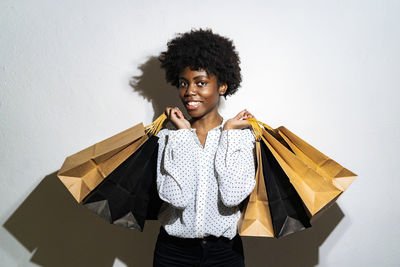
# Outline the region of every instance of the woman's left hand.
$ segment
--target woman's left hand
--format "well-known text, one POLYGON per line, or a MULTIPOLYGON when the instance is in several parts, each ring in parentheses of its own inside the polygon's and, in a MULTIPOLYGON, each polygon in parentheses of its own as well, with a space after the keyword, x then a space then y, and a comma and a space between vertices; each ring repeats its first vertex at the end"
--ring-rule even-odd
POLYGON ((246 128, 251 126, 247 119, 248 118, 254 118, 254 116, 249 112, 245 109, 244 109, 235 116, 234 118, 227 120, 225 124, 224 125, 223 130, 236 129, 241 129, 246 128))

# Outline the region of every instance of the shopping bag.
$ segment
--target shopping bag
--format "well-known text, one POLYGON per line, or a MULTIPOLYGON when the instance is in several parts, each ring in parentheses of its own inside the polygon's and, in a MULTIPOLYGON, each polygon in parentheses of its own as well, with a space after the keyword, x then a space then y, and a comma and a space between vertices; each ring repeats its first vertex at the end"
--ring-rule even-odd
POLYGON ((238 222, 238 231, 241 236, 255 236, 274 237, 274 232, 267 194, 263 172, 263 168, 261 156, 261 152, 260 141, 256 141, 256 149, 257 167, 255 179, 256 183, 255 187, 243 206, 243 210, 241 212, 241 216, 238 222))
POLYGON ((293 144, 285 133, 289 135, 288 131, 282 131, 283 127, 280 127, 281 131, 272 128, 265 124, 254 119, 249 119, 252 125, 262 136, 266 144, 279 164, 285 172, 289 178, 291 183, 294 187, 305 205, 306 206, 310 216, 313 216, 325 207, 331 205, 340 195, 343 191, 339 189, 333 184, 332 180, 318 172, 307 164, 307 161, 303 160, 305 156, 299 156, 301 149, 297 147, 294 148, 293 144), (265 127, 260 129, 259 125, 265 127))
POLYGON ((357 176, 356 174, 345 168, 341 165, 332 159, 325 155, 315 148, 303 140, 283 126, 277 128, 278 132, 284 139, 289 146, 296 155, 299 158, 315 171, 322 176, 331 180, 331 183, 340 190, 345 191, 351 184, 357 176))
POLYGON ((158 195, 156 183, 156 178, 158 146, 158 137, 152 136, 134 153, 118 167, 92 191, 83 199, 82 204, 106 220, 113 224, 141 231, 143 231, 144 225, 146 219, 156 219, 157 214, 162 203, 158 195))
POLYGON ((101 181, 143 144, 148 138, 145 133, 145 129, 142 123, 140 123, 126 130, 67 157, 57 175, 62 182, 67 188, 76 200, 80 203, 85 196, 97 186, 101 183, 101 181))
POLYGON ((161 202, 156 189, 156 168, 158 144, 156 135, 167 117, 163 114, 148 126, 144 127, 141 123, 79 152, 67 158, 57 175, 77 201, 90 209, 111 223, 124 226, 142 231, 145 219, 156 219, 161 202))
POLYGON ((281 166, 274 156, 267 141, 262 137, 260 141, 263 170, 270 209, 273 227, 274 229, 275 237, 279 238, 302 230, 311 226, 307 212, 304 207, 301 199, 281 166))
POLYGON ((262 138, 262 132, 260 128, 259 131, 255 131, 256 141, 257 166, 256 177, 256 185, 245 204, 238 225, 239 234, 243 236, 260 236, 280 238, 289 234, 300 231, 311 226, 307 213, 299 196, 291 184, 287 176, 266 145, 266 140, 262 138))

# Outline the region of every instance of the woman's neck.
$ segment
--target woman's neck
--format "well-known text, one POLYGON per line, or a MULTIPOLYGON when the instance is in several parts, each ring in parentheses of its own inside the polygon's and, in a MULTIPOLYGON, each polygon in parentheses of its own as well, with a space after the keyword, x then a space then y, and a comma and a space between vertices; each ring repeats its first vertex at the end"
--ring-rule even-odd
POLYGON ((217 111, 213 112, 211 112, 199 118, 193 118, 190 120, 191 126, 192 128, 196 128, 197 132, 201 132, 205 133, 221 124, 223 120, 222 116, 217 111))

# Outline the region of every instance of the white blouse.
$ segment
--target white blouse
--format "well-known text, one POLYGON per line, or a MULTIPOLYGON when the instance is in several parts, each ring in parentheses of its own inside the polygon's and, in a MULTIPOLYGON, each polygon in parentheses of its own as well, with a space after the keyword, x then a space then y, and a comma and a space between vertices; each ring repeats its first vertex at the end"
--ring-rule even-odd
POLYGON ((231 239, 237 234, 237 223, 240 217, 239 205, 252 191, 255 185, 255 138, 253 132, 249 128, 243 129, 223 130, 224 120, 221 124, 208 132, 204 149, 196 134, 196 128, 175 130, 163 129, 157 135, 159 139, 159 146, 157 168, 157 186, 160 197, 164 202, 158 215, 158 219, 170 235, 187 238, 201 238, 209 235, 226 237, 231 239))

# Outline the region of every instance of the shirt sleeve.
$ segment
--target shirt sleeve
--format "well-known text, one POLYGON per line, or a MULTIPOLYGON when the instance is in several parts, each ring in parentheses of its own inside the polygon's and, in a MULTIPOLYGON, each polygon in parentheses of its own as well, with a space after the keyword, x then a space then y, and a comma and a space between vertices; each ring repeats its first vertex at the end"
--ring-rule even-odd
POLYGON ((230 207, 239 205, 252 191, 255 185, 255 163, 256 159, 255 154, 255 139, 254 135, 250 129, 233 129, 222 131, 215 159, 215 166, 217 175, 217 179, 221 195, 222 201, 226 206, 230 207))
POLYGON ((195 186, 194 172, 195 172, 194 148, 195 143, 192 130, 187 129, 173 130, 164 129, 158 133, 159 140, 159 144, 157 164, 157 187, 159 195, 161 199, 179 209, 184 209, 188 204, 194 194, 195 186))

